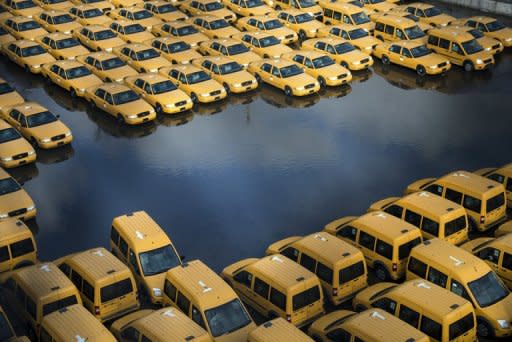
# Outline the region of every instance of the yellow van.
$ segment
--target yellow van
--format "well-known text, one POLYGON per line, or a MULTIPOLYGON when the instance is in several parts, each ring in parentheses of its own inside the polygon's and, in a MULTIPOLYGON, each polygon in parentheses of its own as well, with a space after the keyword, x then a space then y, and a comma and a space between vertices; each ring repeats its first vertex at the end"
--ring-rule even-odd
POLYGON ((304 237, 291 237, 277 242, 269 246, 266 251, 266 255, 279 254, 283 255, 301 265, 317 275, 321 282, 324 290, 324 294, 334 305, 338 305, 352 298, 358 292, 368 286, 366 265, 363 253, 352 245, 325 232, 320 232, 304 237))
POLYGON ((409 258, 406 275, 407 280, 421 278, 447 289, 468 300, 473 304, 477 318, 477 334, 482 337, 505 337, 512 336, 512 295, 500 279, 484 261, 464 250, 439 239, 428 240, 413 249, 409 258))
POLYGON ((41 325, 40 342, 64 342, 75 341, 79 342, 83 341, 92 342, 117 342, 114 337, 103 324, 102 324, 93 316, 82 305, 76 304, 58 310, 44 317, 41 325))
POLYGON ((363 9, 348 3, 328 1, 321 1, 321 5, 323 9, 323 15, 322 20, 326 25, 341 24, 350 24, 365 29, 372 34, 375 26, 363 9))
POLYGON ((206 265, 199 260, 195 260, 170 269, 166 274, 164 290, 164 306, 172 306, 180 310, 210 334, 215 341, 246 341, 248 334, 256 326, 241 301, 231 287, 206 265))
POLYGON ((324 231, 341 239, 353 245, 362 251, 366 259, 367 265, 374 268, 377 278, 383 281, 391 279, 396 280, 403 278, 405 274, 406 262, 412 248, 420 244, 422 239, 420 230, 410 224, 403 221, 389 214, 381 212, 377 212, 364 215, 360 217, 346 217, 330 222, 325 226, 324 231))
POLYGON ((237 292, 242 300, 262 315, 271 319, 279 317, 284 318, 289 322, 299 327, 305 326, 324 314, 324 297, 319 278, 304 267, 283 256, 273 255, 259 259, 255 258, 244 259, 225 268, 222 272, 222 276, 237 292))
POLYGON ((141 296, 144 299, 148 298, 153 304, 162 304, 162 291, 165 278, 165 273, 170 269, 181 264, 181 259, 170 239, 161 227, 144 211, 139 211, 114 218, 112 225, 110 239, 110 244, 113 254, 130 267, 136 278, 141 296))
POLYGON ((372 286, 358 294, 354 300, 353 305, 356 311, 362 311, 372 307, 382 309, 399 318, 410 325, 428 335, 432 341, 447 342, 451 341, 466 342, 476 342, 476 321, 474 309, 470 302, 459 296, 428 281, 418 280, 407 281, 399 285, 392 283, 380 283, 372 286))
POLYGON ((464 171, 457 171, 446 175, 437 179, 432 178, 424 179, 415 182, 407 187, 406 194, 423 190, 430 192, 463 206, 468 213, 470 230, 485 231, 506 221, 506 198, 504 186, 494 181, 481 176, 464 171))
POLYGON ((494 235, 495 237, 499 237, 512 233, 512 220, 510 221, 508 221, 502 224, 495 230, 494 235))
POLYGON ((484 237, 475 239, 461 246, 462 248, 483 260, 495 271, 509 289, 512 289, 512 234, 508 234, 497 238, 484 237))
POLYGON ((330 341, 367 342, 426 342, 430 341, 428 336, 392 315, 381 309, 376 308, 359 313, 343 310, 336 311, 324 316, 312 324, 307 332, 315 341, 326 342, 330 341))
POLYGON ((22 221, 14 219, 8 219, 0 222, 0 274, 26 266, 34 265, 37 261, 37 249, 35 240, 31 231, 22 221))
POLYGON ((96 318, 102 322, 111 320, 126 314, 139 308, 138 296, 136 282, 129 268, 113 255, 104 248, 96 248, 58 259, 54 262, 59 268, 75 285, 81 294, 83 304, 96 318))
POLYGON ((427 46, 436 52, 447 57, 452 63, 463 67, 465 71, 482 70, 492 67, 495 63, 493 54, 485 50, 471 34, 463 30, 451 27, 446 27, 442 28, 435 28, 428 31, 428 41, 427 46))
POLYGON ((459 245, 467 241, 469 232, 467 212, 464 208, 450 201, 434 195, 425 191, 416 193, 400 198, 393 197, 381 200, 371 205, 369 211, 381 210, 389 214, 399 218, 419 228, 424 239, 439 238, 455 245, 459 245))
POLYGON ((389 14, 380 16, 375 22, 375 27, 374 36, 382 41, 390 41, 392 42, 402 40, 416 40, 425 43, 427 42, 426 35, 413 20, 403 17, 389 14))
POLYGON ((52 263, 44 263, 30 266, 14 271, 4 284, 7 294, 6 298, 27 325, 29 337, 34 341, 39 335, 39 330, 43 317, 51 313, 75 304, 82 304, 79 292, 71 281, 52 263))
POLYGON ((247 342, 280 342, 284 341, 303 342, 315 342, 312 339, 296 327, 280 317, 267 322, 250 332, 247 342))
POLYGON ((476 174, 486 177, 504 185, 506 189, 507 199, 507 207, 512 210, 512 162, 500 168, 488 168, 482 169, 475 171, 475 175, 476 174))
POLYGON ((207 332, 183 313, 175 308, 167 307, 156 311, 150 310, 141 310, 128 315, 116 321, 112 324, 110 329, 117 339, 122 342, 179 342, 183 341, 204 342, 209 342, 213 341, 207 332))

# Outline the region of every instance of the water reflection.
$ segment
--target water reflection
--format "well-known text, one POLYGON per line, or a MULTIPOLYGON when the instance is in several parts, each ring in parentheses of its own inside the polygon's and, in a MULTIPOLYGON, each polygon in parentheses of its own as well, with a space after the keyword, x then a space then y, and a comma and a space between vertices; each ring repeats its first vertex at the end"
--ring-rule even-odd
POLYGON ((58 148, 49 150, 37 149, 37 162, 44 164, 51 164, 60 163, 65 161, 73 157, 75 153, 75 151, 72 144, 64 146, 58 148))
POLYGON ((180 126, 188 123, 193 120, 194 114, 192 111, 186 111, 188 112, 178 114, 170 115, 161 115, 157 116, 157 120, 158 124, 169 127, 174 126, 180 126))
POLYGON ((45 82, 43 88, 46 94, 50 97, 61 107, 69 111, 80 111, 82 112, 86 110, 87 106, 87 102, 83 99, 78 98, 74 98, 69 95, 69 92, 62 88, 57 86, 51 82, 45 82))
POLYGON ((207 116, 218 114, 222 112, 226 109, 228 105, 228 99, 224 99, 217 102, 195 105, 193 109, 193 112, 198 115, 207 116))
POLYGON ((319 94, 323 100, 325 98, 330 99, 338 99, 346 96, 352 92, 352 87, 349 85, 343 85, 345 86, 335 87, 326 87, 320 90, 319 94))
POLYGON ((353 75, 352 82, 350 83, 354 84, 359 83, 363 83, 367 81, 372 77, 373 73, 371 69, 368 69, 364 70, 352 72, 352 77, 353 75))
POLYGON ((121 124, 111 115, 96 108, 93 108, 87 104, 86 113, 88 118, 97 125, 98 129, 107 134, 114 137, 123 138, 134 139, 148 136, 156 131, 157 125, 153 122, 146 123, 141 125, 132 126, 121 124))
POLYGON ((422 77, 416 74, 416 72, 396 65, 384 65, 379 61, 375 61, 373 68, 375 73, 385 79, 390 84, 398 88, 405 90, 421 89, 428 90, 439 90, 447 86, 447 75, 429 76, 422 77))
POLYGON ((319 102, 320 98, 319 94, 314 94, 302 97, 294 97, 286 96, 282 90, 272 87, 265 84, 260 86, 259 90, 262 100, 271 105, 278 108, 307 108, 312 106, 319 102))
POLYGON ((30 164, 8 170, 12 177, 16 179, 17 182, 23 185, 27 182, 37 177, 39 173, 36 163, 32 163, 30 164))

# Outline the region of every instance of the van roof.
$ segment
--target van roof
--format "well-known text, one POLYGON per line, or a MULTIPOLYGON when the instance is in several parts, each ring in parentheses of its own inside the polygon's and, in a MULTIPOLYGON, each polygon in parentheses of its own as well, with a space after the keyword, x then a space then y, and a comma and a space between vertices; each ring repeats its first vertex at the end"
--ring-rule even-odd
POLYGON ((52 263, 42 263, 16 270, 13 274, 13 278, 18 282, 23 284, 26 290, 36 298, 41 298, 56 292, 68 290, 77 290, 71 281, 57 266, 52 263))
POLYGON ((42 327, 50 331, 54 338, 57 338, 62 341, 87 342, 112 342, 116 341, 113 335, 108 331, 106 327, 102 324, 89 312, 81 304, 76 304, 64 308, 47 315, 43 318, 42 327))
POLYGON ((249 333, 249 340, 253 339, 258 341, 273 342, 287 341, 302 342, 313 342, 313 340, 299 329, 293 325, 289 323, 282 318, 278 318, 271 321, 269 321, 261 325, 257 328, 253 330, 249 333))
POLYGON ((101 248, 90 249, 70 256, 66 261, 70 262, 77 266, 88 275, 96 280, 112 276, 116 273, 127 273, 131 274, 127 266, 112 254, 104 248, 100 247, 101 248))
POLYGON ((434 28, 430 30, 429 31, 428 35, 435 34, 438 36, 450 39, 455 39, 459 41, 467 41, 475 39, 472 35, 467 32, 466 31, 451 27, 444 27, 442 28, 434 28))
POLYGON ((455 203, 444 198, 431 193, 424 191, 414 193, 400 199, 395 203, 404 203, 409 204, 417 208, 420 208, 429 212, 439 217, 453 213, 455 211, 459 211, 464 215, 464 211, 463 207, 455 203))
POLYGON ((347 223, 348 225, 359 224, 373 230, 377 230, 389 238, 393 240, 408 234, 411 232, 417 232, 419 237, 421 234, 417 227, 394 216, 381 211, 377 211, 362 215, 354 220, 347 223))
POLYGON ((218 275, 200 260, 195 260, 176 267, 169 270, 166 275, 166 279, 170 279, 175 286, 179 283, 189 294, 197 305, 204 309, 217 306, 232 300, 238 297, 230 286, 218 275))
POLYGON ((480 176, 466 171, 456 171, 448 174, 439 178, 440 181, 444 181, 451 184, 457 185, 466 189, 470 189, 480 193, 484 193, 499 186, 499 183, 485 177, 480 176))
POLYGON ((327 8, 332 9, 336 9, 345 12, 355 13, 358 12, 362 12, 362 8, 359 7, 349 3, 340 2, 332 1, 321 1, 321 6, 327 8))
POLYGON ((0 241, 7 240, 15 236, 22 235, 27 235, 33 236, 30 230, 22 221, 12 218, 8 218, 8 219, 0 221, 0 241))
POLYGON ((349 258, 347 257, 358 255, 363 259, 363 255, 360 250, 346 242, 331 235, 331 234, 324 232, 318 232, 305 237, 293 243, 296 247, 298 245, 315 252, 318 256, 331 263, 334 264, 338 262, 342 259, 349 258))
POLYGON ((409 26, 413 26, 417 24, 412 20, 403 16, 397 15, 396 16, 393 12, 392 14, 388 14, 380 16, 376 21, 377 22, 389 23, 405 25, 409 26))

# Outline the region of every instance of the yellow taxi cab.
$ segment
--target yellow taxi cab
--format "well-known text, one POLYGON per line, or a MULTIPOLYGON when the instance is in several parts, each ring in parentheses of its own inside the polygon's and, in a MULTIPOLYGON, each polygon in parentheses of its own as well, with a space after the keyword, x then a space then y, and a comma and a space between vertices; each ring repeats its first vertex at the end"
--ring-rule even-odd
POLYGON ((375 24, 372 22, 367 13, 369 10, 353 4, 351 3, 340 1, 333 2, 321 2, 324 9, 323 22, 329 25, 334 24, 350 24, 366 30, 372 35, 375 24))
POLYGON ((145 42, 147 45, 157 49, 160 54, 165 58, 173 64, 189 64, 193 59, 202 57, 203 56, 199 53, 183 40, 178 38, 170 37, 166 37, 164 38, 156 38, 150 41, 145 42))
POLYGON ((192 64, 202 69, 207 73, 215 80, 222 84, 227 93, 244 93, 255 89, 258 87, 258 83, 252 75, 243 69, 241 65, 228 57, 222 56, 209 56, 193 60, 192 64))
POLYGON ((512 234, 508 234, 497 238, 485 237, 474 239, 462 245, 461 248, 469 252, 483 260, 491 267, 502 280, 509 289, 512 289, 512 234))
POLYGON ((373 15, 371 19, 374 21, 384 16, 391 15, 395 16, 409 19, 415 22, 418 26, 423 32, 427 33, 427 31, 434 27, 433 26, 424 22, 420 21, 418 17, 415 15, 407 11, 405 7, 402 6, 404 5, 401 5, 394 8, 388 12, 386 13, 381 13, 377 15, 373 15))
POLYGON ((120 46, 125 44, 126 42, 117 36, 115 32, 109 28, 105 27, 101 25, 92 25, 83 27, 79 30, 73 32, 73 36, 79 40, 81 44, 93 51, 104 51, 111 52, 114 47, 120 46))
POLYGON ((369 9, 374 12, 378 13, 387 12, 393 9, 396 5, 386 0, 360 0, 364 7, 368 8, 369 9))
POLYGON ((375 20, 375 25, 374 36, 382 41, 415 40, 425 43, 427 42, 427 37, 425 33, 414 21, 404 17, 389 14, 387 15, 383 15, 375 20))
POLYGON ((6 80, 0 78, 0 108, 7 107, 22 103, 26 100, 18 93, 14 87, 9 84, 6 80))
POLYGON ((14 16, 13 15, 12 13, 8 11, 8 7, 5 6, 5 3, 1 3, 3 4, 0 4, 0 21, 2 21, 7 18, 10 17, 14 16))
POLYGON ((196 16, 214 16, 218 18, 224 18, 227 22, 232 23, 237 20, 236 14, 230 10, 225 8, 224 4, 218 0, 185 0, 179 4, 180 10, 191 17, 196 16))
POLYGON ((234 35, 241 32, 229 24, 225 19, 214 16, 208 15, 210 16, 199 16, 187 19, 186 23, 187 22, 194 25, 199 31, 207 36, 211 39, 225 38, 229 38, 234 35))
POLYGON ((51 33, 44 36, 40 36, 36 38, 36 42, 40 44, 55 58, 59 60, 74 60, 78 56, 80 56, 89 53, 88 49, 81 45, 79 41, 71 35, 57 32, 58 33, 51 33))
POLYGON ((499 237, 512 233, 512 220, 502 224, 495 230, 494 235, 495 237, 499 237))
POLYGON ((0 165, 5 168, 11 168, 31 163, 36 160, 36 154, 33 147, 28 143, 24 137, 10 125, 0 118, 0 165))
POLYGON ((31 73, 38 74, 41 72, 41 67, 43 64, 55 61, 55 58, 51 55, 39 44, 35 42, 27 40, 18 40, 2 47, 4 54, 13 62, 24 68, 31 73))
POLYGON ((319 29, 325 26, 325 25, 315 19, 315 17, 309 13, 301 12, 303 11, 292 9, 288 9, 290 10, 280 11, 277 15, 279 20, 287 27, 291 29, 297 33, 300 40, 316 37, 317 33, 319 29))
POLYGON ((33 0, 34 2, 35 3, 43 9, 48 11, 51 10, 55 10, 66 11, 73 6, 73 3, 67 0, 33 0))
POLYGON ((42 65, 42 75, 50 81, 68 91, 69 91, 71 97, 83 97, 85 93, 85 89, 91 87, 103 84, 102 80, 91 72, 82 62, 76 61, 58 61, 42 65))
MULTIPOLYGON (((7 272, 38 263, 37 256, 37 247, 32 231, 22 221, 10 218, 0 221, 0 256, 0 274, 8 274, 7 272)), ((0 328, 2 327, 1 321, 0 323, 0 328)), ((0 332, 4 331, 0 329, 0 332)))
POLYGON ((0 186, 2 190, 0 193, 0 220, 3 220, 11 218, 22 220, 28 220, 36 216, 36 209, 33 201, 26 191, 22 188, 18 182, 5 171, 0 168, 0 186))
POLYGON ((144 2, 142 1, 144 0, 110 0, 110 1, 115 7, 116 8, 124 8, 136 6, 144 2))
POLYGON ((287 10, 295 10, 300 11, 304 13, 308 13, 316 19, 321 19, 322 15, 322 9, 319 5, 317 0, 291 0, 293 1, 287 0, 264 0, 268 6, 273 7, 276 11, 287 10))
POLYGON ((5 8, 14 16, 26 16, 31 18, 34 15, 41 12, 41 8, 31 0, 5 0, 2 4, 4 8, 5 8))
POLYGON ((104 13, 106 14, 112 10, 116 8, 115 7, 109 0, 70 0, 72 3, 78 6, 83 5, 89 5, 99 9, 104 13))
POLYGON ((264 59, 264 60, 251 63, 248 68, 248 71, 252 73, 260 84, 264 82, 284 91, 286 96, 304 96, 316 93, 320 90, 320 85, 316 79, 305 73, 303 69, 294 62, 282 59, 264 59))
POLYGON ((73 7, 69 9, 69 13, 76 17, 78 23, 84 26, 92 25, 96 25, 109 26, 113 20, 109 17, 100 9, 94 6, 90 5, 78 5, 73 7))
POLYGON ((130 20, 117 20, 111 23, 110 28, 122 39, 129 44, 132 43, 140 43, 154 38, 154 35, 149 32, 140 24, 130 20))
POLYGON ((202 42, 199 45, 199 51, 205 55, 220 56, 224 56, 228 57, 237 62, 245 68, 252 62, 260 60, 261 58, 260 56, 249 49, 248 47, 238 40, 234 39, 216 39, 202 42))
POLYGON ((69 34, 76 30, 78 30, 83 26, 75 20, 77 19, 71 15, 67 12, 56 10, 49 10, 41 13, 34 17, 37 22, 45 29, 49 32, 61 32, 67 34, 69 34))
MULTIPOLYGON (((485 16, 475 16, 461 20, 460 20, 463 25, 478 29, 478 30, 482 31, 485 36, 495 39, 499 41, 506 47, 512 47, 512 28, 508 27, 500 21, 494 18, 485 16)), ((455 21, 459 23, 459 20, 455 21)))
POLYGON ((126 85, 137 93, 147 102, 155 108, 157 114, 173 114, 182 112, 190 109, 193 107, 193 103, 189 96, 181 90, 177 88, 175 84, 171 82, 168 78, 158 74, 139 74, 141 75, 126 77, 124 81, 126 85))
POLYGON ((430 75, 435 75, 447 72, 452 67, 448 59, 430 50, 424 43, 416 41, 396 41, 398 42, 383 43, 377 46, 372 54, 381 60, 383 64, 388 64, 393 63, 416 71, 419 76, 430 75))
POLYGON ((138 75, 137 71, 127 64, 117 56, 111 53, 105 52, 94 52, 87 55, 80 56, 76 59, 81 62, 103 81, 108 82, 113 82, 122 83, 125 77, 138 75))
POLYGON ((2 111, 4 118, 24 136, 34 146, 38 146, 43 149, 49 149, 58 147, 72 143, 73 138, 72 134, 68 127, 56 116, 44 107, 34 102, 26 102, 2 111))
POLYGON ((496 39, 488 37, 481 31, 477 29, 468 26, 454 25, 451 24, 447 27, 451 27, 465 31, 472 35, 477 41, 484 49, 486 51, 495 54, 502 52, 505 49, 502 43, 496 39))
POLYGON ((169 36, 181 39, 182 40, 189 44, 192 48, 196 49, 201 42, 209 40, 208 36, 200 32, 195 26, 191 24, 181 20, 176 20, 178 21, 168 22, 156 26, 152 28, 152 32, 155 36, 160 37, 165 37, 169 36))
POLYGON ((196 322, 180 311, 174 308, 166 307, 155 311, 147 309, 135 312, 113 322, 110 329, 119 342, 134 342, 130 339, 131 333, 142 335, 149 340, 154 341, 180 341, 209 342, 213 341, 206 330, 198 324, 202 322, 196 322))
POLYGON ((315 51, 294 51, 282 55, 282 59, 293 61, 297 63, 304 68, 306 73, 317 79, 321 87, 330 86, 337 86, 349 83, 352 79, 352 75, 350 71, 338 64, 326 54, 315 51))
POLYGON ((190 96, 194 104, 201 103, 207 103, 222 100, 227 96, 227 93, 222 85, 210 77, 204 70, 192 65, 174 65, 170 67, 160 69, 159 73, 164 76, 169 78, 182 90, 190 96))
POLYGON ((127 44, 113 49, 113 53, 119 57, 122 60, 139 72, 143 73, 148 72, 157 72, 161 68, 173 65, 166 58, 162 57, 158 51, 154 48, 143 44, 127 44))
POLYGON ((16 38, 6 31, 4 27, 0 26, 0 46, 4 45, 11 42, 16 41, 16 38))
MULTIPOLYGON (((344 3, 353 5, 360 8, 367 16, 374 15, 375 15, 375 12, 364 6, 364 4, 359 0, 322 0, 318 2, 320 6, 325 9, 327 4, 331 4, 331 5, 339 2, 340 3, 344 3)), ((387 0, 387 1, 391 3, 395 3, 395 1, 387 0)))
POLYGON ((126 20, 134 22, 139 24, 145 28, 146 30, 150 31, 154 25, 162 24, 163 22, 160 18, 156 17, 152 12, 144 8, 137 6, 133 6, 135 7, 120 8, 110 11, 108 15, 115 20, 126 20))
POLYGON ((286 340, 297 342, 314 342, 314 340, 309 337, 299 329, 282 318, 279 317, 265 323, 251 331, 246 342, 280 342, 286 340))
POLYGON ((246 32, 237 34, 233 36, 234 39, 238 39, 249 49, 263 58, 279 58, 282 54, 294 51, 289 47, 281 43, 279 39, 269 33, 257 31, 252 32, 246 32))
POLYGON ((31 18, 23 16, 14 16, 8 18, 3 21, 2 25, 5 30, 10 34, 17 39, 35 40, 36 36, 44 35, 48 33, 38 22, 31 18))
POLYGON ((298 41, 298 36, 296 32, 291 29, 284 26, 279 19, 274 16, 264 15, 266 16, 257 16, 240 18, 235 25, 240 31, 262 31, 269 34, 273 35, 279 39, 282 44, 290 44, 298 41))
POLYGON ((457 19, 454 17, 443 13, 441 9, 440 9, 434 5, 419 2, 415 2, 410 4, 404 5, 406 11, 416 16, 419 20, 428 24, 434 27, 441 27, 446 26, 453 21, 457 19))
POLYGON ((478 175, 483 176, 490 179, 502 184, 505 186, 507 198, 507 207, 512 209, 512 163, 511 163, 499 168, 486 168, 475 171, 474 173, 478 175))
POLYGON ((96 87, 88 88, 85 93, 85 97, 93 107, 96 107, 115 117, 119 123, 133 125, 141 124, 155 120, 156 114, 152 106, 145 101, 141 99, 139 95, 125 85, 114 83, 107 83, 96 87))
POLYGON ((359 70, 366 69, 373 65, 374 62, 371 56, 357 49, 350 43, 344 39, 336 38, 319 38, 315 39, 310 39, 303 42, 302 47, 303 50, 312 50, 325 53, 344 67, 351 70, 359 70))
POLYGON ((153 13, 155 17, 160 19, 165 22, 168 22, 178 20, 184 20, 188 18, 187 15, 182 12, 170 3, 165 1, 159 0, 154 1, 146 1, 143 3, 139 3, 138 6, 142 7, 147 10, 153 13))
POLYGON ((272 8, 266 5, 263 0, 222 0, 225 6, 238 15, 242 17, 257 16, 262 16, 270 14, 274 12, 272 8))
POLYGON ((318 38, 328 37, 337 38, 342 38, 348 41, 360 50, 366 53, 370 54, 373 50, 380 42, 378 39, 370 35, 368 31, 357 26, 349 24, 340 24, 336 25, 332 25, 321 28, 318 32, 318 38))

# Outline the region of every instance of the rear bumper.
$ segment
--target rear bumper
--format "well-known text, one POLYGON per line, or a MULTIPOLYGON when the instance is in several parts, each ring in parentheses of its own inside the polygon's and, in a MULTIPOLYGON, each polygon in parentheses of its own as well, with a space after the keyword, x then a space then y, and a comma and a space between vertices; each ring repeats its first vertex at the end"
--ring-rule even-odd
POLYGON ((306 326, 307 326, 312 323, 325 314, 325 311, 322 311, 320 312, 314 316, 309 318, 308 319, 297 324, 295 324, 298 328, 302 328, 306 326))
POLYGON ((137 304, 130 307, 121 311, 119 311, 109 315, 103 316, 98 317, 99 319, 102 323, 113 320, 117 318, 121 317, 129 313, 137 310, 140 308, 140 304, 138 302, 137 304))

